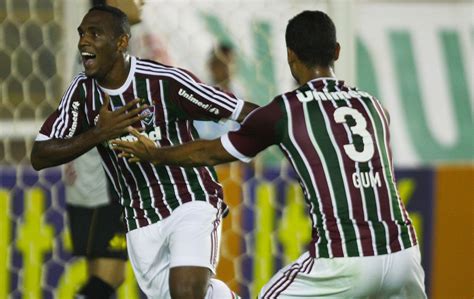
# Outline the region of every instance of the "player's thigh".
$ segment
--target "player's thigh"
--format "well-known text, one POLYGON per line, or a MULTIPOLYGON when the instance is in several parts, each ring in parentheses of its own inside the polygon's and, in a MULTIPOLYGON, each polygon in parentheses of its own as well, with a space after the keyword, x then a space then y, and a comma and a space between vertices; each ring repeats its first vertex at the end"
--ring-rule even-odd
POLYGON ((170 239, 170 267, 184 267, 188 266, 208 268, 214 275, 218 259, 220 243, 220 223, 221 219, 217 209, 206 202, 197 201, 184 204, 173 212, 171 226, 168 226, 170 239))
POLYGON ((392 254, 387 258, 391 259, 387 263, 389 266, 382 288, 378 295, 379 298, 426 298, 424 283, 424 272, 421 266, 421 259, 418 245, 408 249, 392 254))
POLYGON ((361 280, 360 271, 362 264, 357 258, 338 258, 330 259, 320 258, 316 259, 311 257, 307 251, 296 261, 277 272, 265 286, 261 290, 258 298, 268 299, 273 298, 342 298, 357 297, 358 289, 364 289, 364 294, 377 287, 370 281, 361 280))
POLYGON ((127 260, 126 237, 125 239, 126 228, 122 218, 123 208, 117 203, 112 203, 96 208, 92 217, 89 235, 89 240, 87 246, 87 259, 104 258, 118 259, 123 261, 127 260))
POLYGON ((164 227, 170 219, 165 219, 156 223, 130 231, 126 234, 129 258, 137 281, 141 289, 147 296, 147 298, 155 298, 164 299, 171 298, 169 292, 169 273, 170 255, 168 243, 168 237, 165 233, 164 227))

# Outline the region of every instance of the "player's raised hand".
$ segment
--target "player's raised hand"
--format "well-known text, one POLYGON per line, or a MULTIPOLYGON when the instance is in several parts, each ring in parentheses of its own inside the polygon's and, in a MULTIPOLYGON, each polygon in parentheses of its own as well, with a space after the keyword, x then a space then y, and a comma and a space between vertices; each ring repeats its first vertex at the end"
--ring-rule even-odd
POLYGON ((124 106, 116 110, 112 111, 109 109, 110 97, 105 92, 103 104, 99 112, 99 117, 96 125, 96 129, 100 135, 102 141, 108 140, 124 134, 128 132, 128 127, 143 118, 140 114, 143 110, 147 108, 147 105, 137 106, 140 101, 138 98, 131 101, 124 106))
POLYGON ((113 140, 112 144, 115 150, 121 151, 118 157, 123 157, 128 158, 128 162, 133 162, 146 161, 153 162, 156 158, 157 153, 158 149, 156 145, 152 140, 145 136, 140 134, 135 128, 129 127, 128 129, 129 133, 136 137, 138 141, 133 141, 113 140))

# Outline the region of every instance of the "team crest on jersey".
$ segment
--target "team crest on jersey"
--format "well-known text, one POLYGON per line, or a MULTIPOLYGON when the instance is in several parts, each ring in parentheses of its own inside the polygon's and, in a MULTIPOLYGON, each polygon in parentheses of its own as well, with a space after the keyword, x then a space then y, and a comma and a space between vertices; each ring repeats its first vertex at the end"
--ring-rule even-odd
POLYGON ((144 117, 141 121, 147 126, 149 126, 154 125, 155 117, 155 108, 156 107, 152 106, 144 110, 140 113, 140 116, 144 117))

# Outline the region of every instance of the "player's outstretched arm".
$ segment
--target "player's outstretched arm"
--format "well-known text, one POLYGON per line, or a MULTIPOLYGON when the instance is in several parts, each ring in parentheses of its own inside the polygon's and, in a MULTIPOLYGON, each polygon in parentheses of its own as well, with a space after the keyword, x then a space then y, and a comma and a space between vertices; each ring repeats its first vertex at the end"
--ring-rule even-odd
POLYGON ((148 161, 160 165, 173 165, 186 167, 211 166, 237 160, 224 149, 219 139, 211 140, 198 140, 180 145, 167 147, 158 148, 152 140, 142 135, 134 129, 129 132, 139 139, 134 142, 115 140, 111 142, 119 152, 121 150, 120 157, 127 157, 130 162, 148 161))
POLYGON ((52 139, 44 141, 35 141, 31 154, 31 163, 34 169, 38 170, 63 164, 76 158, 100 143, 119 136, 128 132, 128 127, 141 119, 140 112, 147 108, 144 106, 134 108, 140 100, 136 99, 119 109, 114 111, 108 110, 108 105, 110 100, 108 96, 105 96, 104 103, 99 113, 99 117, 97 126, 83 133, 68 139, 52 139))

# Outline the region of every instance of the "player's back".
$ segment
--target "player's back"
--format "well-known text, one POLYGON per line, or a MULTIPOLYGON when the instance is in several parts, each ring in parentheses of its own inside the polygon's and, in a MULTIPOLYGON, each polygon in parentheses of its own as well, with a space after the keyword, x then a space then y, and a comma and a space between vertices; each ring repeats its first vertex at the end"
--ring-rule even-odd
POLYGON ((416 244, 416 238, 411 222, 398 194, 394 180, 387 115, 378 101, 367 93, 345 86, 343 81, 330 78, 321 78, 309 82, 297 90, 282 95, 281 106, 285 116, 286 131, 280 145, 299 174, 309 204, 314 230, 314 238, 310 250, 317 257, 370 256, 396 252, 416 244))

